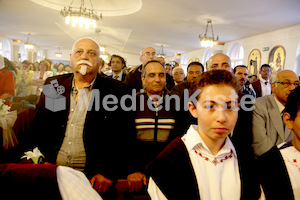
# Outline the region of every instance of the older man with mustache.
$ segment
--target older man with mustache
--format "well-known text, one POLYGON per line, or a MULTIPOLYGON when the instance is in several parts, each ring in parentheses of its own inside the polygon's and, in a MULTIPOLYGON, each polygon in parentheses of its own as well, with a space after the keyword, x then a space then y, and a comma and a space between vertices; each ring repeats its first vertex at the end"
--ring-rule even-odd
POLYGON ((103 78, 97 73, 100 65, 100 50, 97 42, 89 38, 82 38, 74 43, 70 57, 71 63, 74 73, 52 77, 46 80, 45 84, 58 83, 53 85, 54 89, 60 86, 66 88, 61 97, 66 99, 66 109, 54 112, 46 108, 45 94, 42 94, 35 116, 32 122, 31 137, 25 140, 28 142, 24 145, 30 148, 37 146, 43 154, 47 162, 71 167, 84 172, 89 179, 93 187, 104 197, 111 198, 109 192, 113 182, 122 177, 126 177, 126 168, 127 154, 125 145, 129 144, 130 124, 134 121, 130 119, 129 113, 121 109, 120 102, 120 98, 124 95, 129 93, 129 89, 127 85, 121 82, 111 79, 103 78), (113 112, 109 112, 104 105, 108 103, 105 95, 113 95, 117 100, 117 109, 113 112), (89 103, 89 107, 86 106, 80 107, 87 99, 89 103))

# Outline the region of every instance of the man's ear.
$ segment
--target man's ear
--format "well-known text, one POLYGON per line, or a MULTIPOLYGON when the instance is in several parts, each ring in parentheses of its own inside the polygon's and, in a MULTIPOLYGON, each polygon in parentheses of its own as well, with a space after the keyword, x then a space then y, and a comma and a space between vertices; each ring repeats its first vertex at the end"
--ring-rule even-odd
POLYGON ((285 112, 283 116, 284 123, 285 123, 287 127, 291 130, 293 129, 293 125, 290 114, 286 112, 285 112))
POLYGON ((143 76, 141 76, 142 85, 145 86, 144 80, 145 82, 145 77, 143 76))
POLYGON ((188 107, 189 111, 194 118, 198 118, 197 112, 197 108, 194 104, 193 102, 188 102, 188 107))

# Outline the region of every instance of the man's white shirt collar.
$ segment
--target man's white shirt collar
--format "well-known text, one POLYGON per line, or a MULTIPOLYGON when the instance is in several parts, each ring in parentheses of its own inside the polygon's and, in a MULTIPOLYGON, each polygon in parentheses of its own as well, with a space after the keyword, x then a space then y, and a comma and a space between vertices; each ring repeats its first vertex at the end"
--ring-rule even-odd
POLYGON ((118 76, 118 80, 121 80, 123 73, 121 69, 121 71, 117 76, 113 71, 112 74, 112 78, 115 78, 113 77, 118 76))
POLYGON ((265 85, 266 80, 268 83, 269 85, 270 83, 269 79, 267 80, 263 79, 262 77, 259 77, 259 79, 262 85, 263 83, 265 85))

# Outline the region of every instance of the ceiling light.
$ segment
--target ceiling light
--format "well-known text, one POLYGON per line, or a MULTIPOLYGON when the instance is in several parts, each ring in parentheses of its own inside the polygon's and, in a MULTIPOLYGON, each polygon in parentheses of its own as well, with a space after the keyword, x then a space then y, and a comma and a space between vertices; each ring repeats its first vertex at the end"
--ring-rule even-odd
POLYGON ((26 49, 32 49, 35 47, 33 46, 37 46, 35 44, 31 42, 31 35, 29 32, 28 37, 26 42, 24 42, 24 44, 26 49))
POLYGON ((81 3, 80 8, 75 8, 71 7, 74 0, 73 0, 69 6, 70 7, 63 7, 65 8, 60 11, 61 18, 65 18, 65 23, 68 24, 72 24, 73 27, 77 27, 76 26, 88 28, 89 28, 91 24, 95 29, 98 21, 98 20, 102 20, 102 15, 101 13, 99 17, 97 14, 93 9, 93 6, 90 0, 90 2, 92 9, 88 9, 84 7, 84 0, 81 0, 81 3))
POLYGON ((207 23, 205 32, 204 36, 200 36, 202 35, 200 33, 199 36, 201 46, 206 48, 209 47, 213 47, 214 43, 218 41, 218 35, 216 39, 215 39, 212 25, 212 21, 211 20, 207 20, 207 23), (209 26, 210 23, 211 32, 211 36, 208 36, 207 33, 209 26))
POLYGON ((62 52, 60 51, 60 47, 58 47, 58 52, 55 53, 56 57, 62 57, 62 52))
POLYGON ((165 58, 165 54, 163 49, 163 45, 161 45, 161 47, 157 55, 157 57, 161 57, 165 58))

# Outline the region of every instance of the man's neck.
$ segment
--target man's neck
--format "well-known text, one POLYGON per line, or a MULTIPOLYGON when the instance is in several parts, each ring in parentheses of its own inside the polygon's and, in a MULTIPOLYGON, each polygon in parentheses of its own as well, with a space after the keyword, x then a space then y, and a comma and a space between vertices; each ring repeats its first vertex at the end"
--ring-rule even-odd
POLYGON ((152 97, 156 97, 160 96, 161 97, 163 93, 163 90, 162 92, 156 93, 151 93, 147 92, 147 95, 153 99, 153 100, 157 101, 160 99, 154 98, 152 97))
POLYGON ((121 69, 120 71, 114 71, 112 72, 116 75, 119 75, 121 73, 121 69))
POLYGON ((84 75, 84 76, 80 74, 77 74, 75 77, 75 84, 76 86, 79 90, 84 88, 85 87, 89 86, 95 78, 95 76, 89 75, 84 75))

